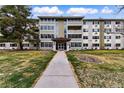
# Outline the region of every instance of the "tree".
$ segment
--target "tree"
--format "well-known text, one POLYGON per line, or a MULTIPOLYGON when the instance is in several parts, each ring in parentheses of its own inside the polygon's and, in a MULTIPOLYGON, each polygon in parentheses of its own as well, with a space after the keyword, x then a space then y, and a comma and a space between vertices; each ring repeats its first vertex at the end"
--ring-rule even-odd
POLYGON ((5 5, 7 6, 3 6, 0 10, 0 14, 1 20, 0 18, 1 22, 0 20, 1 30, 1 32, 3 36, 2 36, 0 41, 1 41, 17 42, 18 44, 20 49, 23 50, 23 45, 22 43, 26 36, 28 36, 34 32, 31 29, 31 22, 28 17, 31 15, 31 10, 30 6, 20 5, 5 5))
POLYGON ((39 33, 38 24, 38 20, 36 19, 31 19, 29 20, 31 24, 30 25, 30 31, 31 29, 29 36, 26 37, 29 37, 25 40, 28 41, 32 44, 35 44, 36 46, 37 51, 39 48, 40 39, 39 38, 39 33))
POLYGON ((118 13, 119 13, 124 10, 124 5, 118 5, 116 6, 118 10, 117 14, 118 13))

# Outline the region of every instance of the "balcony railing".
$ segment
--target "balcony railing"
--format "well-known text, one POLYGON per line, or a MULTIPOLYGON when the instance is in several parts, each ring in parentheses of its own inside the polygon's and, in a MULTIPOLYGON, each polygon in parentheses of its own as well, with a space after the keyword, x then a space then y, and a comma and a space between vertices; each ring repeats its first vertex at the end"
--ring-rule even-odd
POLYGON ((82 24, 82 21, 68 21, 68 24, 82 24))
POLYGON ((68 30, 69 33, 82 33, 82 30, 68 30))

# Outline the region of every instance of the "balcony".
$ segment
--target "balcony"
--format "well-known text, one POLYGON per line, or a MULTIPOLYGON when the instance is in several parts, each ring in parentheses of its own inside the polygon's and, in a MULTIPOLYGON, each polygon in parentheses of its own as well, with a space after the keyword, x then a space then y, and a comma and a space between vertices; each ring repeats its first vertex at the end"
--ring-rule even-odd
POLYGON ((116 32, 115 33, 123 34, 124 36, 124 29, 120 28, 122 29, 119 28, 118 30, 116 27, 116 32))
POLYGON ((75 33, 80 34, 78 33, 82 34, 82 30, 68 30, 68 33, 75 33))
POLYGON ((113 26, 110 24, 105 24, 104 27, 107 28, 111 28, 113 26))
POLYGON ((98 24, 96 24, 91 26, 94 28, 99 28, 101 26, 98 24))
POLYGON ((69 21, 66 23, 71 24, 76 24, 77 25, 78 24, 82 24, 82 21, 69 21))

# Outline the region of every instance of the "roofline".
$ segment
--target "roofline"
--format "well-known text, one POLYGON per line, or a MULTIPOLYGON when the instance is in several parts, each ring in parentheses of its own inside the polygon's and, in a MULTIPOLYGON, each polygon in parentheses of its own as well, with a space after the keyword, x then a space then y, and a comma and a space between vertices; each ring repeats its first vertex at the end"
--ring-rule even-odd
POLYGON ((115 18, 117 19, 111 19, 107 18, 109 19, 105 18, 106 19, 102 18, 98 18, 94 19, 96 18, 90 19, 85 19, 84 16, 38 16, 38 18, 51 18, 62 19, 75 18, 80 18, 86 21, 124 21, 124 19, 118 18, 120 19, 115 18))
POLYGON ((121 18, 117 19, 107 19, 99 18, 97 19, 82 19, 85 21, 124 21, 124 19, 119 19, 121 18))
POLYGON ((64 18, 64 19, 73 18, 84 18, 84 16, 38 16, 38 18, 55 18, 59 19, 64 18))

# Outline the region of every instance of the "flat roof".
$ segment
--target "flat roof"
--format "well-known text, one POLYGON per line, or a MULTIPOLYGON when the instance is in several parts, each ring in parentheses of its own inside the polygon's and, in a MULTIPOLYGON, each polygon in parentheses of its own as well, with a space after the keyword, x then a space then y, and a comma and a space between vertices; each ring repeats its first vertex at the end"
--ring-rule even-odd
POLYGON ((83 17, 85 16, 37 16, 40 18, 51 18, 62 19, 75 18, 79 18, 84 20, 85 21, 124 21, 123 17, 122 19, 120 18, 114 18, 116 19, 112 18, 108 19, 110 18, 99 18, 87 19, 83 17))
POLYGON ((109 19, 100 18, 96 19, 82 19, 85 21, 124 21, 124 19, 109 19))
POLYGON ((84 18, 84 16, 37 16, 40 18, 51 18, 62 19, 75 18, 84 18))

